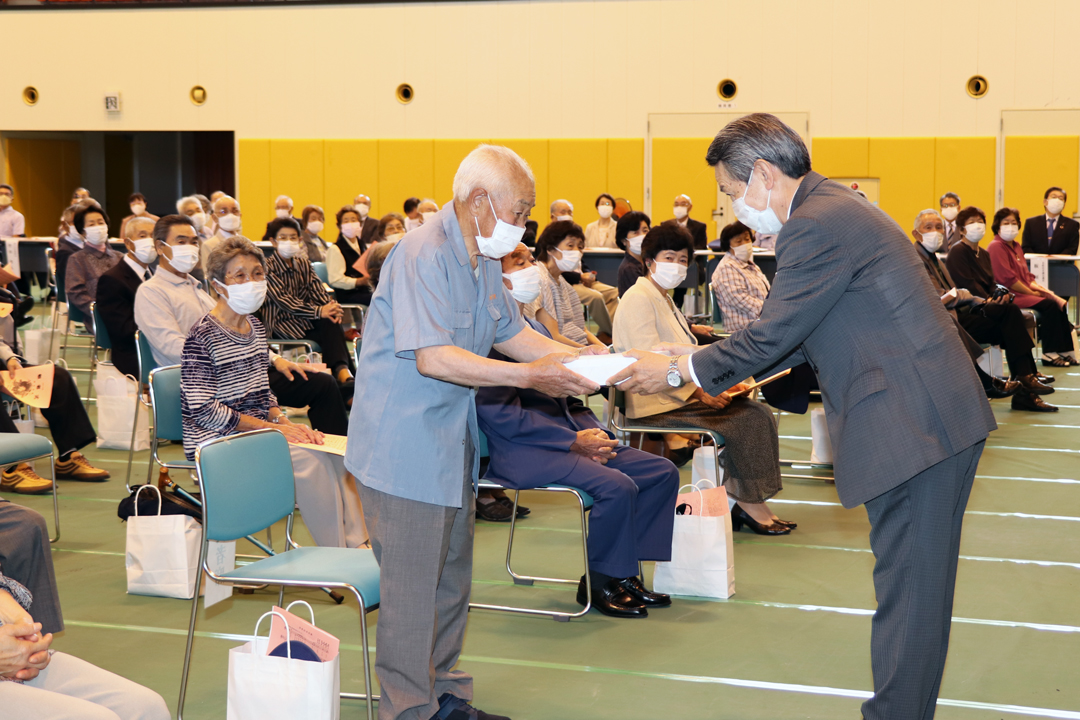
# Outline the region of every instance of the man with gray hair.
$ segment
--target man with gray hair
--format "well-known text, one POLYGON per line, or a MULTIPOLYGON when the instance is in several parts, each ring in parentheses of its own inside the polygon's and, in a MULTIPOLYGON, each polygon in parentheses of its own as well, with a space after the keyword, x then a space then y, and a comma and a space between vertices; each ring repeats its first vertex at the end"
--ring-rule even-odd
POLYGON ((152 277, 151 265, 158 259, 153 236, 155 221, 147 217, 140 216, 130 219, 124 229, 123 237, 126 253, 121 260, 103 274, 98 281, 96 291, 97 310, 111 343, 110 360, 121 373, 139 378, 135 333, 138 328, 135 320, 134 305, 137 292, 142 282, 152 277))
MULTIPOLYGON (((293 216, 294 204, 292 198, 286 195, 279 195, 275 200, 275 219, 293 218, 303 229, 304 225, 300 219, 293 216)), ((267 226, 262 239, 267 242, 272 239, 270 226, 275 220, 267 221, 267 226)))
POLYGON ((239 201, 228 195, 222 194, 212 202, 212 209, 213 217, 216 223, 216 231, 214 235, 201 244, 201 266, 205 268, 209 255, 223 240, 240 234, 242 229, 242 216, 239 201))
POLYGON ((516 249, 535 199, 534 178, 528 164, 508 148, 484 144, 463 159, 453 182, 454 201, 395 245, 381 269, 380 281, 371 301, 359 364, 366 369, 357 379, 345 464, 358 480, 366 523, 381 572, 376 668, 381 688, 379 720, 500 719, 471 707, 472 677, 455 667, 462 649, 471 587, 475 489, 480 459, 475 403, 477 387, 506 386, 535 389, 558 398, 593 391, 596 385, 566 368, 566 348, 524 325, 515 302, 504 288, 500 258, 516 249), (499 362, 486 357, 493 347, 520 363, 499 362))
POLYGON ((947 653, 963 515, 987 435, 997 427, 986 398, 954 326, 901 227, 850 189, 812 172, 808 150, 799 135, 773 115, 757 113, 733 121, 717 134, 705 155, 722 192, 732 198, 736 217, 756 232, 776 232, 776 275, 758 321, 722 342, 707 346, 666 345, 670 356, 636 350, 629 353, 640 360, 611 379, 628 392, 650 394, 691 381, 714 396, 749 376, 765 376, 808 361, 818 377, 833 447, 836 489, 845 508, 865 504, 871 526, 870 543, 876 559, 874 578, 878 607, 872 623, 872 665, 875 694, 861 706, 864 720, 932 720, 947 653))

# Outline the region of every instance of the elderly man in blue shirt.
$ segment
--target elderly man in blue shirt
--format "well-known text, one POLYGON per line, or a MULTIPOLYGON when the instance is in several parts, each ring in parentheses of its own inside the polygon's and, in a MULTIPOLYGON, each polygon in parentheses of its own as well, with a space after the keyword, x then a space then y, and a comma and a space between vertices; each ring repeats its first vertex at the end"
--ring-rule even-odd
POLYGON ((379 720, 506 720, 471 707, 473 677, 455 668, 462 649, 471 587, 475 489, 479 465, 475 395, 478 387, 505 386, 535 389, 558 398, 596 391, 596 385, 566 368, 567 348, 525 326, 515 303, 503 286, 500 258, 516 248, 535 200, 535 181, 528 164, 508 148, 481 144, 462 161, 453 182, 454 200, 395 246, 382 268, 379 286, 371 302, 360 359, 345 464, 358 480, 372 546, 381 568, 381 598, 378 622, 376 668, 381 690, 379 720), (519 363, 487 359, 492 346, 519 363))

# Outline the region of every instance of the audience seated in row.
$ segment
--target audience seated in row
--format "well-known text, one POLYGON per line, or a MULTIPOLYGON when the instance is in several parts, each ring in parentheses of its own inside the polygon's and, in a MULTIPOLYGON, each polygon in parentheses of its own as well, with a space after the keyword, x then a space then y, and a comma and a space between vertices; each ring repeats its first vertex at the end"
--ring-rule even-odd
POLYGON ((612 218, 615 207, 615 200, 609 193, 602 193, 596 198, 595 207, 599 215, 599 219, 585 226, 585 248, 593 248, 618 249, 616 238, 616 223, 618 218, 612 218))
MULTIPOLYGON (((577 250, 578 254, 576 264, 568 265, 561 272, 578 297, 581 304, 588 308, 590 319, 597 324, 598 334, 610 342, 611 323, 618 307, 619 297, 617 288, 598 281, 595 273, 582 263, 584 239, 577 250)), ((559 222, 573 222, 573 205, 563 198, 552 203, 550 209, 550 219, 552 224, 559 222)))
MULTIPOLYGON (((266 370, 271 360, 263 325, 254 314, 269 296, 267 292, 268 264, 261 250, 243 236, 224 239, 209 256, 206 270, 209 281, 217 287, 219 297, 214 307, 192 326, 184 343, 181 361, 181 399, 185 456, 191 461, 200 443, 239 432, 265 428, 280 430, 289 441, 298 503, 306 525, 318 545, 340 547, 360 547, 368 540, 355 479, 345 470, 342 456, 299 446, 298 443, 320 444, 322 433, 289 420, 270 387, 266 370)), ((289 217, 275 221, 276 231, 297 223, 289 217)))
MULTIPOLYGON (((737 527, 743 523, 760 534, 788 534, 794 526, 774 516, 765 502, 781 490, 778 434, 771 410, 765 405, 744 397, 732 397, 730 392, 711 397, 693 383, 652 395, 628 395, 625 413, 639 424, 657 427, 700 427, 719 432, 725 439, 722 461, 725 487, 729 496, 739 502, 732 515, 737 527)), ((699 344, 696 336, 668 293, 683 281, 693 254, 693 241, 688 232, 673 223, 666 222, 648 232, 643 243, 642 257, 648 273, 623 295, 620 312, 615 321, 614 348, 621 352, 637 348, 652 348, 660 343, 699 344)), ((693 450, 682 439, 686 461, 693 450)), ((731 392, 736 392, 745 386, 739 383, 731 392)))

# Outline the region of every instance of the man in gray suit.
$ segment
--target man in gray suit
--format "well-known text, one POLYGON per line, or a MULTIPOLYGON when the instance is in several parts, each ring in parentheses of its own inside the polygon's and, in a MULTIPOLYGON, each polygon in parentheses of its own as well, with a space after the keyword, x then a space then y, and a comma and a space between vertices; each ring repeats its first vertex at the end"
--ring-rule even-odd
POLYGON ((870 543, 876 559, 874 578, 878 607, 872 626, 872 663, 875 693, 861 708, 866 720, 929 720, 933 718, 948 646, 953 595, 963 515, 986 438, 996 425, 978 379, 952 323, 905 234, 895 222, 847 188, 812 172, 808 151, 798 135, 772 115, 754 114, 729 123, 715 138, 706 155, 722 191, 733 198, 736 217, 758 232, 779 232, 776 242, 777 271, 759 320, 723 342, 704 347, 664 346, 673 356, 631 350, 638 362, 612 379, 629 392, 650 393, 692 381, 714 396, 749 376, 764 376, 808 361, 818 375, 833 446, 836 489, 845 508, 865 504, 871 525, 870 543))

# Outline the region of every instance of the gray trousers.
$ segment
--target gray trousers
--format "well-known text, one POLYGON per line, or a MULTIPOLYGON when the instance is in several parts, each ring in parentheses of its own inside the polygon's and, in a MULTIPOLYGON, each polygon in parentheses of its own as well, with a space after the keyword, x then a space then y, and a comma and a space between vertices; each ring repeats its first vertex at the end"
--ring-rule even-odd
POLYGON ((380 686, 379 720, 428 720, 439 710, 438 697, 447 692, 471 702, 473 677, 455 668, 463 646, 471 587, 475 510, 471 454, 467 452, 462 494, 462 507, 458 509, 399 498, 359 484, 363 510, 374 554, 380 565, 380 603, 377 626, 375 667, 380 686))
POLYGON ((55 576, 47 526, 42 516, 33 510, 0 499, 0 570, 6 576, 20 583, 30 591, 34 599, 30 612, 36 623, 40 622, 44 633, 56 633, 64 630, 64 626, 55 576))
POLYGON ((897 487, 865 504, 871 525, 870 542, 876 559, 874 578, 878 607, 872 622, 871 652, 875 694, 861 706, 865 720, 933 720, 949 643, 954 592, 963 517, 985 441, 980 442, 931 467, 897 487))
POLYGON ((152 690, 72 656, 57 652, 53 654, 49 665, 34 679, 25 683, 0 682, 0 705, 4 717, 43 720, 169 720, 170 712, 162 697, 152 690))

